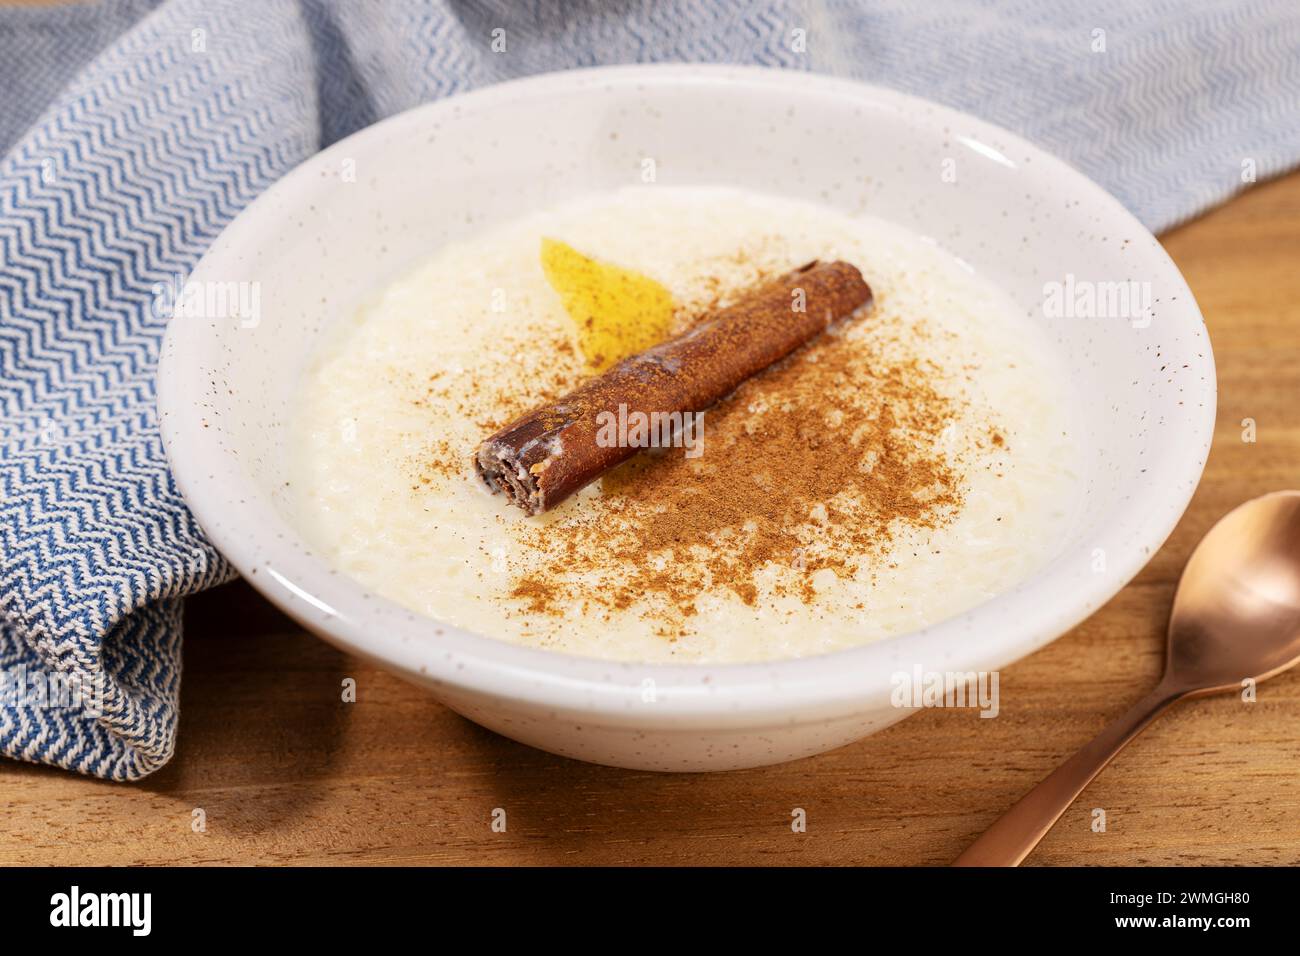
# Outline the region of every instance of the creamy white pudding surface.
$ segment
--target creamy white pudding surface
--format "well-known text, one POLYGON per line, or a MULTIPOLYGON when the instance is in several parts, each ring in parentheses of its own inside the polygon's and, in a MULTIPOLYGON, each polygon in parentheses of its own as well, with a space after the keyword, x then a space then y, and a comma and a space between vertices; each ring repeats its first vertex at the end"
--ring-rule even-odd
POLYGON ((849 217, 819 206, 734 191, 651 187, 618 192, 517 221, 440 251, 430 262, 384 291, 332 337, 304 376, 294 429, 292 488, 298 525, 338 568, 377 593, 441 622, 512 642, 583 655, 641 661, 754 661, 824 653, 933 625, 1012 587, 1050 559, 1070 527, 1079 496, 1066 377, 1032 321, 995 287, 933 243, 880 220, 849 217), (542 271, 538 249, 543 236, 562 240, 588 256, 648 275, 672 291, 678 330, 762 280, 817 258, 856 264, 874 290, 874 306, 758 377, 704 415, 702 454, 644 453, 546 514, 532 519, 485 489, 471 466, 477 444, 513 417, 568 390, 590 373, 578 348, 574 322, 542 271))

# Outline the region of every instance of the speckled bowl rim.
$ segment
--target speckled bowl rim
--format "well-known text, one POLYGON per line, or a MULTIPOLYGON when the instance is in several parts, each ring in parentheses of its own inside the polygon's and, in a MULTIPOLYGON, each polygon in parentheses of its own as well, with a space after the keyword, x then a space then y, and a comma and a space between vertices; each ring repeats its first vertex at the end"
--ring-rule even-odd
MULTIPOLYGON (((205 344, 212 333, 199 323, 172 322, 167 329, 159 369, 158 396, 162 437, 179 489, 213 542, 245 579, 285 612, 333 644, 428 686, 447 685, 560 712, 597 714, 610 724, 690 727, 693 719, 752 721, 768 717, 773 727, 805 722, 887 690, 890 674, 923 663, 928 669, 962 671, 998 669, 1051 642, 1097 610, 1137 574, 1172 531, 1190 500, 1204 467, 1213 433, 1217 392, 1210 344, 1199 309, 1176 267, 1143 226, 1111 196, 1074 168, 1000 127, 919 98, 874 86, 819 75, 751 67, 661 65, 607 67, 531 76, 415 108, 359 132, 299 165, 238 216, 226 232, 269 228, 262 210, 291 206, 307 185, 381 126, 390 136, 409 129, 413 136, 442 116, 519 99, 543 100, 573 90, 609 84, 730 84, 763 90, 793 85, 906 115, 911 123, 956 127, 983 141, 1008 145, 1052 173, 1059 189, 1094 209, 1114 235, 1145 237, 1143 267, 1181 292, 1160 317, 1188 333, 1180 360, 1192 366, 1189 400, 1207 411, 1191 422, 1179 453, 1149 464, 1145 483, 1089 545, 1112 556, 1104 573, 1080 573, 1078 550, 1064 553, 1021 584, 962 614, 921 630, 863 646, 818 656, 748 664, 656 664, 608 661, 519 646, 438 623, 375 595, 310 552, 249 477, 225 455, 198 412, 205 344), (641 706, 646 680, 655 682, 656 706, 641 706)), ((210 251, 190 278, 222 274, 210 251)))

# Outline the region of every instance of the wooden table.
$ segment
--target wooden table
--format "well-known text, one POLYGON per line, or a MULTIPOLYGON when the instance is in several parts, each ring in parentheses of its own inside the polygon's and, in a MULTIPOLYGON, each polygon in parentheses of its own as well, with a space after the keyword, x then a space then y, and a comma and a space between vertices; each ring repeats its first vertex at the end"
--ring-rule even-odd
MULTIPOLYGON (((39 767, 0 762, 0 863, 369 863, 946 864, 998 814, 1157 680, 1165 621, 1179 571, 1197 540, 1223 512, 1251 496, 1300 483, 1300 173, 1253 190, 1164 240, 1206 313, 1219 370, 1220 396, 1214 450, 1192 505, 1170 540, 1138 578, 1086 624, 1002 673, 1000 717, 983 721, 971 710, 931 710, 837 752, 774 768, 725 774, 684 776, 622 771, 564 760, 500 738, 447 711, 426 694, 309 636, 240 582, 197 597, 188 606, 179 750, 169 766, 139 785, 110 784, 39 767), (343 677, 358 681, 357 703, 339 702, 343 677), (807 832, 791 832, 791 810, 807 812, 807 832), (507 810, 505 834, 490 828, 495 808, 507 810), (1257 442, 1242 442, 1244 418, 1257 422, 1257 442), (194 810, 204 810, 206 832, 193 829, 194 810)), ((1300 671, 1261 684, 1255 704, 1224 696, 1180 705, 1134 743, 1093 785, 1028 860, 1035 864, 1300 863, 1300 671), (1092 808, 1106 809, 1107 832, 1092 832, 1092 808)))

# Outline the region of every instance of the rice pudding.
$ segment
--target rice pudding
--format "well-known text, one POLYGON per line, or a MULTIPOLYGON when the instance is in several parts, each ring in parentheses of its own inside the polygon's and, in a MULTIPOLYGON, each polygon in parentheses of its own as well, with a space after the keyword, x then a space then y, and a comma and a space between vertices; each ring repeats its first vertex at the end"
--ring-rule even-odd
POLYGON ((823 653, 921 628, 959 613, 1024 580, 1065 540, 1078 500, 1068 384, 1039 329, 996 287, 930 241, 891 224, 804 203, 730 190, 652 187, 621 191, 533 215, 448 247, 370 302, 332 335, 303 378, 296 413, 291 481, 299 526, 334 565, 375 592, 439 621, 503 640, 582 655, 642 661, 756 661, 823 653), (542 244, 553 241, 649 278, 670 303, 667 326, 677 332, 767 280, 813 259, 856 264, 874 291, 874 304, 749 381, 704 413, 699 447, 642 453, 542 515, 529 517, 484 487, 472 465, 478 443, 516 416, 558 396, 593 374, 588 334, 543 266, 542 244))

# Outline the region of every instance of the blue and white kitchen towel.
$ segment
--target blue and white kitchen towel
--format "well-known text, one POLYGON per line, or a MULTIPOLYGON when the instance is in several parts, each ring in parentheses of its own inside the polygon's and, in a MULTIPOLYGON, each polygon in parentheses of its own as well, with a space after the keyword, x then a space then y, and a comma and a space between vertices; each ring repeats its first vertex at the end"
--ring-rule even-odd
POLYGON ((268 185, 321 147, 379 118, 423 102, 508 78, 567 67, 666 60, 749 63, 839 73, 936 99, 1015 130, 1085 170, 1156 230, 1179 223, 1244 186, 1300 163, 1300 7, 1295 0, 930 0, 713 0, 364 0, 111 0, 94 6, 0 10, 0 377, 0 752, 116 780, 136 780, 166 764, 174 749, 180 678, 181 598, 232 575, 190 516, 171 479, 158 438, 153 377, 163 325, 150 308, 152 286, 190 269, 221 229, 268 185), (505 53, 493 52, 493 36, 506 38, 505 53))

